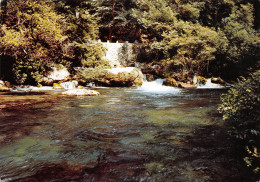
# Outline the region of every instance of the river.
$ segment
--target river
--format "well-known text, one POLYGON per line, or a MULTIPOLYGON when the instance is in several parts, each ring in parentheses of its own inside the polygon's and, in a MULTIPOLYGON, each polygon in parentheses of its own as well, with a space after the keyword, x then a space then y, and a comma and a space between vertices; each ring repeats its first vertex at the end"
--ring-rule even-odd
POLYGON ((47 100, 36 104, 20 105, 16 107, 0 110, 0 181, 116 181, 174 181, 178 182, 191 181, 251 181, 244 164, 236 156, 237 151, 233 150, 232 140, 227 136, 225 126, 217 109, 220 102, 219 96, 226 90, 218 89, 203 89, 183 90, 153 85, 144 86, 140 88, 96 88, 103 95, 96 97, 57 97, 57 92, 30 93, 28 97, 38 97, 55 98, 51 101, 47 100))

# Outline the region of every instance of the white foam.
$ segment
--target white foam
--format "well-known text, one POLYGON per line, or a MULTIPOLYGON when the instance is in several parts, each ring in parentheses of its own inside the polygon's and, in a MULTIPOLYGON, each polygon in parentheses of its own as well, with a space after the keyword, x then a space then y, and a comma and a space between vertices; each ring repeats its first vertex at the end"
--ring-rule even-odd
POLYGON ((175 94, 180 92, 180 89, 168 86, 164 86, 163 83, 166 79, 157 79, 154 81, 150 82, 144 81, 143 85, 142 86, 138 88, 138 90, 149 93, 167 94, 175 94))
POLYGON ((198 84, 196 85, 198 89, 218 89, 225 88, 225 87, 219 84, 212 83, 211 80, 212 79, 207 79, 207 81, 205 85, 202 84, 198 84))
POLYGON ((78 85, 78 81, 74 80, 72 81, 64 82, 60 84, 64 89, 76 89, 76 88, 78 85))
POLYGON ((31 87, 31 91, 51 91, 55 90, 55 88, 54 90, 52 86, 45 86, 39 87, 31 86, 30 89, 31 87))

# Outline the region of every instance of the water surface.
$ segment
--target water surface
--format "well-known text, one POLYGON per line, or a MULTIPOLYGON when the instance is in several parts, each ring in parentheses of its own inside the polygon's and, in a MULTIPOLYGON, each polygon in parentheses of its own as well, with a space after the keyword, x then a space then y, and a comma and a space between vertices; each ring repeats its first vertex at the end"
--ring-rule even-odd
MULTIPOLYGON (((141 181, 251 181, 242 163, 236 158, 232 149, 232 140, 228 138, 221 117, 216 110, 219 103, 219 95, 225 91, 208 89, 186 90, 179 90, 149 91, 144 89, 116 88, 100 88, 102 96, 96 97, 58 97, 51 92, 45 93, 45 97, 55 97, 54 101, 28 105, 0 110, 0 181, 141 181)), ((33 97, 42 97, 42 95, 33 94, 33 97)))

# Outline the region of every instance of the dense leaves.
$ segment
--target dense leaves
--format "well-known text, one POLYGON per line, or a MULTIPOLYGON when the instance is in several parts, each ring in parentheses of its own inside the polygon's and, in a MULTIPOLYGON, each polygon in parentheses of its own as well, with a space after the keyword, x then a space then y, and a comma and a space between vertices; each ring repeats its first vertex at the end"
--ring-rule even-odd
POLYGON ((9 0, 2 10, 1 14, 0 43, 1 54, 9 57, 9 60, 2 60, 5 61, 10 61, 10 64, 13 64, 13 76, 15 77, 15 81, 20 84, 27 83, 33 84, 38 82, 50 68, 56 64, 63 64, 69 68, 72 66, 86 66, 86 62, 93 62, 97 61, 97 63, 91 63, 91 65, 97 65, 103 63, 102 56, 105 50, 102 46, 93 43, 90 41, 98 38, 98 25, 95 23, 96 19, 85 9, 81 9, 75 13, 73 8, 66 7, 65 9, 59 8, 54 3, 35 0, 18 0, 20 1, 9 0))
POLYGON ((14 68, 13 67, 17 83, 24 83, 27 78, 36 79, 36 75, 41 71, 44 66, 51 63, 61 61, 66 56, 67 52, 65 48, 67 37, 64 33, 63 29, 64 17, 56 13, 51 6, 39 1, 32 1, 30 0, 18 2, 10 0, 4 8, 1 14, 2 21, 0 41, 1 43, 0 47, 2 54, 9 56, 16 60, 14 68))
POLYGON ((223 94, 221 98, 222 102, 219 108, 219 112, 223 113, 223 118, 229 122, 232 127, 230 130, 230 134, 235 137, 240 141, 239 143, 243 146, 242 150, 247 151, 247 155, 244 159, 249 167, 253 169, 255 173, 260 173, 260 109, 260 72, 259 70, 254 73, 247 79, 243 78, 232 88, 229 90, 227 94, 223 94))
POLYGON ((153 1, 144 0, 138 2, 139 9, 134 9, 134 15, 142 27, 148 32, 148 36, 156 39, 151 46, 153 52, 160 53, 161 57, 155 57, 157 60, 147 60, 164 62, 171 69, 167 71, 180 72, 189 71, 190 75, 199 74, 207 76, 214 75, 223 76, 227 79, 232 79, 244 73, 248 67, 256 64, 260 41, 259 34, 254 28, 254 16, 255 10, 253 4, 245 1, 212 1, 214 0, 202 1, 198 0, 192 1, 182 1, 152 0, 153 1))

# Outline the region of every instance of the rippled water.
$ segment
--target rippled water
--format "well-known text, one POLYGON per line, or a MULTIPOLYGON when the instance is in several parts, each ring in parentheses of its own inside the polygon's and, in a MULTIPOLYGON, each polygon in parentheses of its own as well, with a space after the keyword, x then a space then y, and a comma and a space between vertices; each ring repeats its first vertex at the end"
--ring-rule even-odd
MULTIPOLYGON (((140 181, 246 181, 250 179, 240 162, 235 158, 231 149, 232 141, 228 139, 220 116, 216 110, 220 94, 224 90, 176 90, 172 92, 148 92, 142 89, 114 88, 103 88, 98 90, 103 94, 99 97, 57 97, 56 101, 24 106, 0 111, 0 181, 140 181)), ((50 98, 54 96, 50 93, 50 98)))

